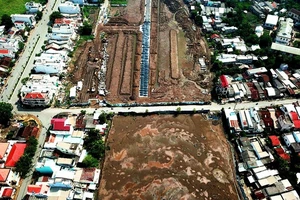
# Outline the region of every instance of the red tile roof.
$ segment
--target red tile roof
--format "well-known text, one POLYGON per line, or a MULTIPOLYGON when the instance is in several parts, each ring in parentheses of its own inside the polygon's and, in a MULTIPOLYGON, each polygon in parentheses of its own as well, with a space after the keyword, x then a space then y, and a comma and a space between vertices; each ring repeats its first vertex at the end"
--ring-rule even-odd
POLYGON ((228 87, 229 85, 229 84, 225 75, 221 75, 220 78, 220 82, 221 80, 222 87, 228 87))
POLYGON ((274 128, 274 123, 272 118, 263 118, 263 121, 266 127, 274 128))
POLYGON ((10 143, 0 143, 0 158, 1 160, 4 156, 8 148, 9 144, 10 143))
POLYGON ((30 92, 32 93, 27 93, 25 97, 23 98, 26 99, 44 99, 44 97, 41 93, 37 92, 30 92))
POLYGON ((0 54, 8 54, 9 52, 9 50, 7 49, 0 49, 0 54))
POLYGON ((7 158, 5 165, 7 167, 15 167, 15 166, 17 162, 23 154, 27 145, 24 143, 17 143, 15 144, 14 144, 7 158))
POLYGON ((12 193, 13 193, 13 189, 11 188, 5 188, 2 194, 2 197, 11 197, 12 193))
POLYGON ((271 139, 272 146, 279 146, 280 144, 280 142, 277 136, 272 135, 270 136, 269 137, 270 141, 271 139))
POLYGON ((298 129, 300 129, 300 120, 297 113, 293 111, 291 111, 290 114, 291 117, 295 128, 298 129))
POLYGON ((39 194, 41 190, 42 186, 43 185, 28 185, 27 190, 28 193, 32 193, 39 194))
POLYGON ((9 176, 10 169, 4 168, 0 168, 0 182, 5 182, 7 179, 8 174, 9 176))
POLYGON ((275 150, 278 155, 283 159, 289 162, 290 160, 290 156, 286 153, 284 151, 281 147, 277 148, 275 150))
POLYGON ((53 124, 53 130, 58 131, 69 131, 70 129, 70 125, 65 125, 65 123, 66 119, 64 118, 53 118, 51 121, 52 126, 53 124))
POLYGON ((70 24, 71 22, 72 21, 64 18, 57 18, 56 20, 55 18, 54 24, 70 24))
POLYGON ((93 182, 94 177, 96 169, 97 168, 84 168, 80 179, 82 181, 93 182))
POLYGON ((211 37, 211 39, 219 38, 221 37, 217 34, 212 34, 211 37))
POLYGON ((270 118, 271 116, 270 112, 267 110, 263 110, 259 111, 261 115, 261 118, 270 118))

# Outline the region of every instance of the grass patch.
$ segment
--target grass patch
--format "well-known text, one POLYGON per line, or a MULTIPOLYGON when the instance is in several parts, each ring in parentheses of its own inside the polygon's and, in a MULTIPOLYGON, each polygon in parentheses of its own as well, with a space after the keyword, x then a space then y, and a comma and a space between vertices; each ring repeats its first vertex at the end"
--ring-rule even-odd
POLYGON ((127 6, 127 0, 111 0, 110 3, 111 4, 126 4, 127 6))
POLYGON ((26 2, 34 1, 35 2, 43 2, 43 0, 8 0, 10 1, 1 0, 0 3, 0 22, 1 20, 2 15, 7 14, 7 15, 16 14, 22 14, 26 12, 25 5, 26 2))

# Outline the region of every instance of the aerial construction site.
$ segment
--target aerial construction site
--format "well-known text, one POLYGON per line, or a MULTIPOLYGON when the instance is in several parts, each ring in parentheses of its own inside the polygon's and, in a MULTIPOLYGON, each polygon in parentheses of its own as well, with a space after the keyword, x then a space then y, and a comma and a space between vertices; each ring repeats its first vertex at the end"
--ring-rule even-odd
MULTIPOLYGON (((99 23, 95 29, 95 39, 85 42, 77 48, 70 67, 72 72, 71 81, 75 84, 82 81, 82 87, 77 98, 77 102, 86 102, 90 99, 104 99, 111 103, 152 102, 206 101, 210 99, 211 75, 209 72, 210 61, 210 53, 207 45, 202 37, 200 28, 194 25, 193 21, 189 17, 189 12, 187 7, 182 0, 171 1, 167 0, 162 1, 158 0, 128 0, 128 7, 111 7, 109 13, 110 18, 105 24, 99 23), (204 58, 206 63, 207 69, 200 68, 199 58, 204 58)), ((97 19, 97 14, 91 17, 97 19)))

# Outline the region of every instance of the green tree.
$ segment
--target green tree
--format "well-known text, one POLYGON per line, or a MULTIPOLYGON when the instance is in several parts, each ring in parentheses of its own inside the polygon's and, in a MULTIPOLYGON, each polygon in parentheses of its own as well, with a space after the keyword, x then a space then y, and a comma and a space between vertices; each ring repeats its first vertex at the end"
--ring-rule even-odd
POLYGON ((63 16, 59 11, 55 11, 50 15, 49 19, 52 24, 54 23, 55 19, 62 18, 63 18, 63 16))
POLYGON ((102 112, 99 116, 99 118, 98 119, 100 124, 102 124, 106 123, 107 119, 107 114, 104 112, 102 112))
POLYGON ((37 11, 35 18, 37 21, 41 20, 43 15, 43 12, 39 11, 37 11))
POLYGON ((22 51, 23 50, 25 45, 24 44, 23 42, 20 42, 18 43, 19 51, 22 51))
POLYGON ((195 24, 199 26, 202 26, 203 22, 202 16, 198 15, 195 17, 195 24))
POLYGON ((88 153, 92 155, 94 158, 99 159, 104 157, 105 150, 106 148, 104 143, 102 139, 92 142, 90 146, 88 147, 87 148, 88 153))
POLYGON ((7 125, 9 121, 13 116, 12 112, 13 108, 13 106, 9 103, 4 102, 0 102, 0 124, 7 125))
POLYGON ((181 107, 177 107, 176 111, 177 113, 181 113, 181 107))
POLYGON ((89 153, 84 159, 82 162, 84 166, 84 167, 88 168, 93 167, 98 167, 99 163, 99 161, 91 155, 89 153))
POLYGON ((261 48, 269 48, 271 46, 272 42, 272 37, 270 36, 268 31, 265 31, 263 34, 262 36, 261 34, 260 41, 259 43, 261 48))
POLYGON ((84 22, 82 27, 80 27, 79 31, 80 35, 91 35, 92 31, 92 25, 90 23, 86 22, 84 22))
POLYGON ((13 23, 10 16, 6 14, 4 14, 3 16, 2 14, 1 21, 1 25, 4 25, 5 27, 6 32, 8 30, 15 25, 13 23))

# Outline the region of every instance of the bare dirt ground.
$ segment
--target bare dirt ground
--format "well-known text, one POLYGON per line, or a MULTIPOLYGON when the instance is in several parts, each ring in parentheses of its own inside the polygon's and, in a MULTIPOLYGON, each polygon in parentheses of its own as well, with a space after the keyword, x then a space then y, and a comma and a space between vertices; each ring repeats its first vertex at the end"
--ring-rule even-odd
POLYGON ((128 0, 128 7, 111 8, 110 14, 111 18, 107 24, 98 26, 97 33, 93 41, 84 43, 76 52, 73 61, 70 65, 70 80, 75 84, 79 81, 83 81, 84 86, 80 92, 76 101, 81 102, 85 102, 91 98, 105 99, 110 102, 114 103, 125 102, 158 102, 181 101, 210 101, 211 76, 210 72, 201 72, 198 60, 199 58, 205 56, 208 63, 210 59, 210 53, 205 42, 201 36, 201 32, 199 28, 195 26, 189 18, 189 14, 186 6, 182 0, 152 0, 151 20, 149 90, 149 97, 139 98, 141 53, 142 45, 142 33, 139 26, 143 23, 145 2, 143 0, 128 0), (107 54, 109 55, 106 74, 106 87, 108 94, 104 97, 100 97, 97 92, 98 84, 97 74, 101 65, 99 64, 104 54, 102 46, 103 41, 99 36, 105 33, 105 42, 108 42, 107 54), (90 65, 86 64, 90 61, 90 65))
POLYGON ((231 161, 231 155, 227 142, 223 133, 221 125, 212 125, 212 121, 207 121, 205 116, 199 115, 180 115, 176 117, 168 115, 160 116, 155 115, 146 117, 124 117, 118 116, 114 118, 112 127, 107 142, 111 149, 107 152, 103 168, 99 191, 99 199, 115 199, 129 200, 136 199, 200 199, 207 200, 211 199, 233 200, 238 199, 234 185, 233 171, 231 161))

